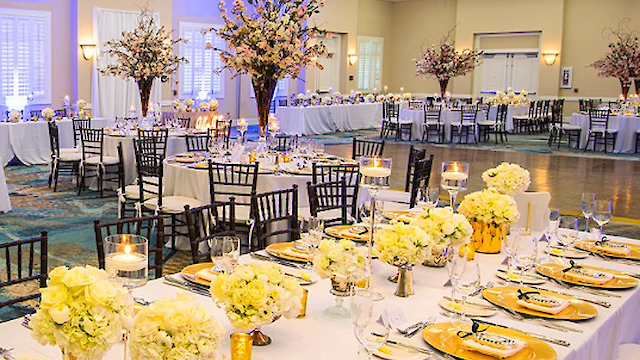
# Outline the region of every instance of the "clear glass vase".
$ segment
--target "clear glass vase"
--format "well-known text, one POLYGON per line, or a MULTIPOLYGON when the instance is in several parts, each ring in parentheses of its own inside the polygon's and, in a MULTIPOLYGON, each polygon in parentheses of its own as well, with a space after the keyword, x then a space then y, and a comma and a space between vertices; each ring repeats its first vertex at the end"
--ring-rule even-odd
POLYGON ((337 280, 334 276, 331 280, 332 288, 330 291, 335 297, 336 303, 334 306, 325 309, 325 313, 331 317, 338 318, 350 318, 350 313, 349 309, 343 306, 344 299, 352 295, 355 284, 356 283, 343 280, 337 280))

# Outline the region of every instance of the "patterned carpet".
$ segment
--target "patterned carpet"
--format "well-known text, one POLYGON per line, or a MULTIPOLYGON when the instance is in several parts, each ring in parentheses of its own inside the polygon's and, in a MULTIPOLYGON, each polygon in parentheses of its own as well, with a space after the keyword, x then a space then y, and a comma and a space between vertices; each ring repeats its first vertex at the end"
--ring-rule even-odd
MULTIPOLYGON (((71 179, 62 177, 56 193, 47 187, 48 166, 7 166, 5 170, 13 210, 6 214, 0 214, 0 241, 3 242, 35 236, 45 229, 49 232, 49 263, 50 269, 58 265, 97 264, 93 226, 93 219, 107 221, 116 219, 117 205, 115 192, 105 192, 105 198, 99 198, 99 193, 88 191, 78 197, 71 179)), ((483 144, 479 145, 441 145, 445 146, 465 146, 481 148, 494 148, 500 151, 523 151, 543 153, 556 153, 556 148, 548 149, 543 135, 511 136, 508 145, 483 144)), ((312 137, 325 141, 327 145, 350 143, 352 136, 360 137, 377 138, 377 130, 365 130, 357 132, 332 134, 312 137)), ((632 223, 612 223, 606 227, 608 233, 624 236, 632 236, 640 233, 640 226, 632 223)), ((188 252, 180 252, 167 263, 167 273, 179 270, 191 260, 188 252)), ((0 311, 0 319, 14 318, 27 311, 22 306, 0 311)), ((26 287, 7 289, 4 294, 0 294, 0 299, 9 295, 24 292, 31 289, 26 287)), ((567 152, 576 156, 594 156, 595 154, 562 149, 561 152, 567 152)), ((257 127, 250 127, 249 139, 257 139, 257 127)), ((626 155, 597 155, 615 158, 623 157, 637 160, 638 158, 626 155)), ((0 273, 4 271, 4 264, 0 264, 0 273)))

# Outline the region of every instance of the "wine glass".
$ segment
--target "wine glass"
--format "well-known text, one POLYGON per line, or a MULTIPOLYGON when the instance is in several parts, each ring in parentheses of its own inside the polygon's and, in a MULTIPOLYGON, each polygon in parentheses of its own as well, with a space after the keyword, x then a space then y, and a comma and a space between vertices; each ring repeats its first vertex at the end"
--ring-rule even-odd
POLYGON ((352 309, 354 329, 354 333, 361 346, 366 350, 367 358, 372 359, 372 352, 385 344, 389 336, 389 329, 387 324, 377 321, 374 315, 373 307, 374 295, 370 288, 356 288, 352 301, 352 309))
POLYGON ((466 313, 465 306, 467 297, 479 289, 481 284, 480 270, 478 262, 465 252, 458 254, 454 254, 451 265, 451 278, 452 284, 455 289, 461 296, 461 303, 460 318, 461 322, 465 322, 466 313))
MULTIPOLYGON (((558 244, 562 247, 566 248, 570 247, 577 241, 579 237, 579 233, 578 218, 573 216, 561 216, 559 222, 559 227, 557 237, 558 244)), ((565 250, 567 249, 563 249, 562 254, 562 259, 566 261, 565 250)))
POLYGON ((592 216, 594 203, 596 200, 596 194, 592 193, 582 193, 581 201, 582 213, 586 220, 586 225, 585 231, 589 234, 589 221, 592 216))
POLYGON ((212 271, 217 272, 226 272, 233 271, 237 265, 240 251, 240 243, 239 238, 226 236, 216 236, 209 240, 210 253, 213 264, 212 271))
POLYGON ((461 162, 442 162, 441 185, 443 189, 449 192, 450 198, 450 205, 455 211, 455 206, 457 194, 461 191, 465 191, 467 188, 467 184, 469 169, 469 164, 461 162))
POLYGON ((422 207, 427 207, 431 209, 436 208, 439 201, 439 194, 440 186, 430 186, 428 187, 422 187, 418 189, 418 199, 419 199, 418 203, 419 207, 424 208, 422 207))
POLYGON ((323 235, 324 231, 324 220, 312 216, 301 220, 301 236, 302 240, 304 246, 309 250, 314 251, 318 247, 323 235))
POLYGON ((518 236, 516 241, 514 241, 512 250, 514 255, 514 259, 520 270, 520 285, 524 286, 524 273, 530 269, 537 262, 538 244, 537 236, 527 235, 518 236))
POLYGON ((507 282, 513 281, 513 277, 512 273, 514 258, 515 244, 519 242, 522 237, 525 236, 526 228, 521 226, 514 225, 510 227, 509 234, 505 237, 505 241, 504 243, 505 247, 505 251, 507 255, 507 270, 506 274, 507 282))
POLYGON ((602 232, 603 226, 611 221, 612 217, 612 202, 609 200, 596 200, 594 204, 593 211, 593 217, 599 227, 598 240, 602 240, 603 237, 602 232))
POLYGON ((551 210, 550 208, 549 221, 549 226, 547 232, 547 240, 548 244, 551 244, 551 239, 553 235, 557 238, 559 223, 560 214, 560 210, 556 208, 552 208, 551 210))

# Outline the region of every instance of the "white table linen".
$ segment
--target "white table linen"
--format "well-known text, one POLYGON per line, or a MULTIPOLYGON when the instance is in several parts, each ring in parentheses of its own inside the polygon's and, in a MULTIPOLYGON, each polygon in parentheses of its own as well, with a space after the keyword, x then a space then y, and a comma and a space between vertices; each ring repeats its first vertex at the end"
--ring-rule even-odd
MULTIPOLYGON (((303 359, 326 360, 350 360, 356 357, 357 342, 353 334, 352 322, 348 319, 333 319, 323 313, 324 309, 334 304, 334 298, 329 294, 330 284, 328 280, 322 280, 305 288, 309 289, 307 316, 299 319, 281 319, 261 329, 273 339, 273 344, 263 347, 253 347, 253 360, 296 360, 303 359)), ((597 307, 598 313, 595 319, 569 325, 581 329, 585 333, 562 332, 545 328, 537 324, 514 320, 500 312, 487 320, 523 330, 539 333, 568 341, 572 344, 568 348, 551 344, 559 360, 595 360, 614 359, 617 346, 622 343, 637 343, 640 339, 640 313, 637 309, 640 304, 640 295, 637 289, 617 292, 622 298, 606 298, 612 304, 612 308, 597 307)), ((395 286, 386 279, 397 272, 395 267, 377 263, 378 270, 373 277, 374 288, 385 296, 385 300, 375 303, 375 311, 402 309, 410 323, 424 320, 430 316, 436 316, 439 322, 447 320, 440 313, 438 302, 444 295, 450 295, 451 288, 442 287, 448 277, 446 268, 429 268, 419 265, 414 268, 414 295, 408 298, 394 297, 395 286)), ((31 338, 30 331, 20 325, 21 318, 0 325, 0 346, 14 348, 12 354, 33 353, 44 355, 54 359, 61 359, 59 349, 49 346, 43 347, 31 338)), ((223 327, 225 332, 219 353, 229 356, 229 334, 235 331, 220 308, 216 307, 212 300, 204 296, 194 295, 195 301, 206 308, 223 327)), ((161 280, 154 280, 145 286, 134 290, 134 295, 150 301, 184 292, 180 289, 163 284, 161 280)), ((483 282, 499 280, 493 275, 505 255, 489 255, 477 254, 483 282)), ((625 271, 636 271, 638 267, 590 258, 580 262, 625 271)), ((105 355, 106 360, 122 359, 122 343, 118 343, 105 355)), ((568 290, 547 282, 542 286, 594 298, 574 289, 568 290)), ((424 346, 424 340, 418 335, 407 341, 419 346, 424 346)), ((404 339, 395 331, 391 331, 391 338, 404 339)), ((248 256, 242 256, 241 261, 248 261, 248 256)), ((344 304, 349 307, 349 300, 344 304)))
MULTIPOLYGON (((422 140, 423 132, 424 114, 424 110, 420 109, 400 109, 400 121, 412 121, 412 136, 414 140, 422 140)), ((444 125, 445 141, 451 142, 451 124, 459 122, 461 117, 461 112, 458 110, 444 109, 441 114, 441 120, 444 125)), ((477 112, 476 121, 484 119, 486 115, 484 110, 482 110, 477 112)), ((475 134, 477 140, 478 138, 478 129, 476 125, 476 130, 475 134)))
POLYGON ((11 210, 11 204, 8 192, 5 175, 3 167, 0 167, 0 212, 7 212, 11 210))
POLYGON ((286 134, 296 135, 312 135, 329 133, 339 131, 341 132, 380 127, 382 118, 382 103, 364 103, 362 104, 326 105, 302 107, 277 107, 276 114, 279 120, 281 131, 286 134))
MULTIPOLYGON (((640 130, 640 117, 631 115, 618 115, 609 117, 609 128, 618 130, 614 151, 616 153, 635 153, 636 137, 636 131, 640 130)), ((589 127, 589 114, 573 113, 571 121, 571 125, 577 125, 581 127, 580 144, 580 148, 584 148, 587 144, 589 127)))
MULTIPOLYGON (((514 116, 527 116, 529 111, 529 105, 510 105, 508 107, 506 121, 506 131, 513 132, 514 128, 513 119, 514 116)), ((497 116, 497 106, 491 106, 489 110, 489 119, 495 120, 497 116)))

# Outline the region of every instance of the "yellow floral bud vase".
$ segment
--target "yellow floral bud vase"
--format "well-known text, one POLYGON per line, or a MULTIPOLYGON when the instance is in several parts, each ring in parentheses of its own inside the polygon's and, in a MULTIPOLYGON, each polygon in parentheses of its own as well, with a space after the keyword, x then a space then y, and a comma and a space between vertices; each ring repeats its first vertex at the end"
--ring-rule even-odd
POLYGON ((469 220, 474 230, 472 237, 472 242, 474 245, 476 252, 490 254, 500 254, 504 236, 506 236, 506 228, 505 224, 487 223, 480 221, 469 220))

